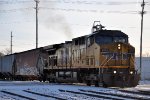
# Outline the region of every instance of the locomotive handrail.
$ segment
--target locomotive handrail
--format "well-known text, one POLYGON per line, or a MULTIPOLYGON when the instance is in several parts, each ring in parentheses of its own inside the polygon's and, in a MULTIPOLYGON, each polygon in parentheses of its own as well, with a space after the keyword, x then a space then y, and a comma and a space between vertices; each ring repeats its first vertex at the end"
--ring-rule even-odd
MULTIPOLYGON (((131 64, 132 62, 135 66, 136 64, 135 65, 136 61, 134 64, 134 59, 135 58, 131 57, 131 64)), ((136 67, 138 68, 137 65, 136 67)))
POLYGON ((131 63, 135 64, 134 63, 134 59, 131 55, 131 63))
MULTIPOLYGON (((100 65, 99 70, 99 76, 100 74, 100 67, 105 65, 108 61, 109 62, 114 55, 112 55, 107 61, 107 57, 104 61, 106 61, 106 63, 104 63, 104 65, 102 65, 103 63, 100 65)), ((103 67, 102 68, 102 76, 101 77, 103 83, 103 67)))
POLYGON ((102 63, 100 66, 102 66, 105 62, 107 59, 107 57, 102 63))
POLYGON ((136 61, 134 63, 134 59, 135 58, 131 57, 132 58, 132 62, 135 66, 134 68, 137 67, 137 71, 139 70, 139 67, 137 65, 136 67, 136 63, 135 65, 136 61))
POLYGON ((103 62, 104 64, 107 59, 108 58, 106 58, 102 63, 100 66, 104 65, 103 64, 103 62))
POLYGON ((99 67, 99 76, 100 74, 100 68, 107 59, 108 58, 106 58, 99 67))
MULTIPOLYGON (((107 58, 103 61, 107 61, 107 62, 103 64, 103 63, 99 66, 101 67, 102 65, 102 74, 103 72, 103 66, 112 59, 113 55, 107 60, 107 58)), ((100 74, 100 68, 99 70, 99 76, 100 74)))
POLYGON ((104 63, 103 65, 103 63, 99 66, 104 66, 105 64, 110 61, 114 55, 113 55, 107 60, 107 58, 104 60, 107 61, 107 62, 104 63))

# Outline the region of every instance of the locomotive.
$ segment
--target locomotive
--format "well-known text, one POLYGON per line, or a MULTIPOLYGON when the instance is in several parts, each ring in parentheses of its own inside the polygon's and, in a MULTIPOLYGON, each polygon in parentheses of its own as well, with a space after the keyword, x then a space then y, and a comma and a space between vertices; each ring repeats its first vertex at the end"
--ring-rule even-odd
MULTIPOLYGON (((99 21, 95 21, 93 25, 91 34, 71 39, 73 41, 67 41, 64 43, 59 44, 55 44, 39 48, 19 53, 13 54, 13 61, 11 58, 11 65, 9 74, 12 74, 13 79, 28 79, 35 78, 41 81, 57 82, 72 83, 85 83, 88 85, 93 85, 98 86, 102 85, 105 87, 109 87, 113 86, 118 87, 133 87, 137 85, 140 77, 135 66, 135 48, 130 44, 128 39, 128 35, 118 30, 107 30, 101 25, 99 21), (28 74, 29 72, 33 73, 28 74), (34 74, 33 71, 34 69, 34 74)), ((0 69, 1 73, 2 75, 2 71, 0 69)))

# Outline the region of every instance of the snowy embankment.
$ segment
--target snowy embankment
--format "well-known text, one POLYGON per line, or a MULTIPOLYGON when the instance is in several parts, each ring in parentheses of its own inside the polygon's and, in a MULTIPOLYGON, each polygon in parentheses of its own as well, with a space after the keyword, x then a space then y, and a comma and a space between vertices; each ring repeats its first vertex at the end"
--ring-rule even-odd
MULTIPOLYGON (((111 99, 121 100, 126 98, 127 99, 143 99, 149 100, 150 98, 150 96, 146 94, 140 94, 140 92, 138 93, 139 95, 132 93, 132 94, 124 92, 121 92, 119 89, 97 87, 91 86, 72 85, 60 84, 46 83, 42 83, 35 81, 31 82, 27 81, 26 82, 16 81, 0 81, 0 100, 25 100, 29 99, 34 100, 72 100, 92 100, 111 99)), ((145 82, 141 82, 139 83, 141 84, 134 88, 128 88, 120 89, 122 90, 127 90, 134 91, 143 90, 150 91, 150 82, 146 82, 148 84, 144 84, 145 82)))

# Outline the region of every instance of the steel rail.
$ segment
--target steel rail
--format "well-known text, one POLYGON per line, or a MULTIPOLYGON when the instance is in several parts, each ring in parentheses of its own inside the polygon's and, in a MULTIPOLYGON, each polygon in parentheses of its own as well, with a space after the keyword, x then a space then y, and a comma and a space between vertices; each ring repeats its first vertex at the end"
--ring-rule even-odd
POLYGON ((1 92, 11 95, 19 97, 30 100, 37 100, 26 96, 25 96, 18 94, 6 91, 2 90, 1 92))
POLYGON ((122 99, 114 97, 110 97, 102 95, 98 95, 86 93, 73 91, 67 90, 65 90, 59 89, 60 92, 65 92, 77 94, 80 94, 88 96, 93 97, 104 99, 108 99, 119 100, 124 100, 126 99, 122 99))
POLYGON ((35 92, 27 90, 22 90, 25 92, 33 94, 38 95, 45 97, 48 97, 60 100, 68 100, 66 99, 60 98, 58 97, 45 94, 35 92))

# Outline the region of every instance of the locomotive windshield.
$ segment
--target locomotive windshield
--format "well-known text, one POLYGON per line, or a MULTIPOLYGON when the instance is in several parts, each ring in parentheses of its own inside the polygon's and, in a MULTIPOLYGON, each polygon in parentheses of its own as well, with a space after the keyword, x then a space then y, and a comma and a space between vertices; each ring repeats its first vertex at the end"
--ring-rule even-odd
POLYGON ((114 42, 113 41, 112 37, 102 36, 97 36, 99 37, 95 37, 95 42, 99 44, 106 44, 114 42))
POLYGON ((118 32, 115 33, 114 31, 109 31, 109 34, 108 31, 101 33, 96 33, 95 36, 95 42, 99 44, 106 44, 116 42, 128 43, 128 36, 125 34, 121 32, 116 31, 118 32))
POLYGON ((113 42, 120 42, 127 43, 127 38, 123 37, 114 37, 113 40, 113 42))

